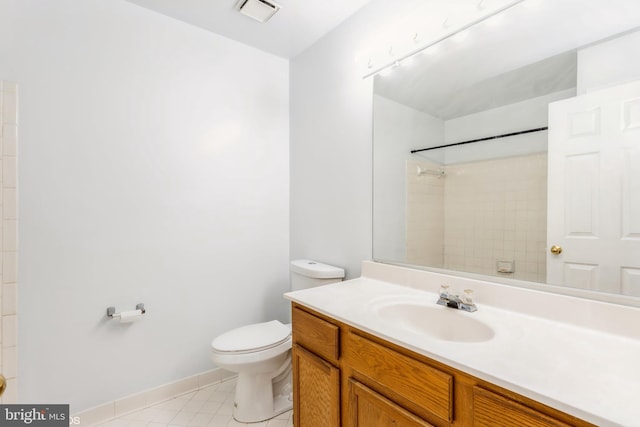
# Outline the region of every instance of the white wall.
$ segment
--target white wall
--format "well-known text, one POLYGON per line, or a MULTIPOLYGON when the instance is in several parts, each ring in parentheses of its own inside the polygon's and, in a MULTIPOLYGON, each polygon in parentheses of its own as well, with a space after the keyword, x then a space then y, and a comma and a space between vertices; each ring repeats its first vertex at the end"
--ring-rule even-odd
POLYGON ((388 45, 389 40, 384 36, 395 27, 412 28, 402 23, 409 17, 416 18, 415 8, 425 5, 422 1, 389 2, 385 0, 374 0, 356 14, 311 47, 291 61, 290 71, 291 141, 291 258, 308 257, 345 267, 349 278, 357 277, 360 272, 360 261, 372 257, 372 182, 371 178, 373 79, 361 79, 366 72, 367 55, 362 54, 388 45))
POLYGON ((290 249, 292 259, 303 257, 310 258, 345 268, 347 278, 359 277, 361 260, 372 258, 372 169, 372 79, 362 80, 362 67, 354 58, 363 39, 375 29, 375 21, 371 20, 366 7, 293 60, 290 65, 290 104, 291 112, 290 142, 291 146, 290 157, 291 240, 290 249))
POLYGON ((288 317, 288 306, 280 295, 288 289, 288 160, 288 62, 120 0, 0 0, 0 76, 21 84, 19 247, 19 397, 22 402, 69 403, 73 412, 213 368, 209 358, 210 339, 229 328, 255 321, 288 317), (138 302, 145 302, 148 312, 138 324, 122 325, 105 319, 105 309, 113 304, 120 310, 132 309, 138 302))
MULTIPOLYGON (((448 144, 509 133, 513 133, 548 126, 548 106, 551 102, 575 96, 576 89, 568 89, 538 97, 445 121, 445 139, 448 144)), ((446 165, 464 162, 472 162, 493 159, 500 157, 508 157, 528 155, 532 153, 546 152, 547 146, 547 131, 542 131, 519 135, 448 148, 443 151, 446 165)))
POLYGON ((308 257, 345 268, 347 278, 359 277, 361 260, 372 259, 372 135, 373 78, 363 79, 366 70, 367 56, 376 41, 386 40, 390 23, 398 24, 409 16, 413 16, 416 7, 424 4, 424 0, 408 0, 390 2, 386 0, 374 0, 301 54, 290 61, 290 141, 291 147, 290 186, 291 214, 290 243, 291 258, 308 257))
MULTIPOLYGON (((407 261, 407 242, 405 238, 407 220, 406 216, 407 200, 407 179, 406 164, 409 159, 418 159, 409 153, 411 149, 420 148, 429 144, 436 145, 442 144, 444 137, 444 122, 429 115, 378 95, 374 95, 373 112, 374 118, 374 138, 375 150, 374 163, 373 231, 373 246, 376 259, 402 261, 407 261)), ((415 175, 416 165, 413 169, 415 175)))
POLYGON ((637 47, 640 43, 640 31, 635 31, 616 38, 578 50, 578 95, 595 90, 640 79, 640 59, 637 54, 637 47))

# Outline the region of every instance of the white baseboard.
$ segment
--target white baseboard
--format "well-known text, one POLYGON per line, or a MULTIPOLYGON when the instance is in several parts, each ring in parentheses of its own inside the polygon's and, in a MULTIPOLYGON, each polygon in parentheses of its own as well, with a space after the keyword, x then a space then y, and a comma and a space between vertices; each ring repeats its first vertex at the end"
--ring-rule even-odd
POLYGON ((157 387, 134 394, 71 415, 72 420, 77 420, 80 424, 74 424, 81 426, 90 426, 116 418, 127 414, 162 402, 183 394, 195 391, 201 388, 227 380, 238 375, 220 368, 217 368, 212 370, 157 387))

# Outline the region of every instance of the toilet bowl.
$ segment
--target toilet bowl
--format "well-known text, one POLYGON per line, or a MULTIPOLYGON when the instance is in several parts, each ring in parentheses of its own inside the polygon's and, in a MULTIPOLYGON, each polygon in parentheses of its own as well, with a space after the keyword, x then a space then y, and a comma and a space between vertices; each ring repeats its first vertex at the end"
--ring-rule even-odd
POLYGON ((264 421, 292 409, 291 370, 291 349, 292 345, 290 325, 285 325, 276 320, 250 325, 234 329, 219 336, 212 341, 211 360, 219 367, 238 374, 235 396, 233 414, 236 421, 248 423, 264 421))
MULTIPOLYGON (((293 408, 292 387, 292 371, 291 350, 292 346, 291 327, 276 320, 254 324, 236 328, 217 337, 211 342, 211 360, 219 367, 238 374, 235 395, 233 414, 234 419, 239 422, 249 423, 266 421, 293 408)), ((292 290, 298 290, 340 281, 344 276, 344 270, 338 268, 308 260, 291 261, 291 274, 292 290)))

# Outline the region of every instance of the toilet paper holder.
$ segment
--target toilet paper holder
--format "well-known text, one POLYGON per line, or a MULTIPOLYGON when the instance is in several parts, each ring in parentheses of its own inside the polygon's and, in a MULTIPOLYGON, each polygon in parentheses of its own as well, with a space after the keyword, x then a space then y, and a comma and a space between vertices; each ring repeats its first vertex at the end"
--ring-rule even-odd
MULTIPOLYGON (((120 313, 116 313, 116 310, 114 306, 112 306, 107 308, 107 313, 106 311, 107 316, 111 319, 116 318, 120 318, 120 313)), ((135 310, 140 310, 141 314, 145 314, 146 312, 145 308, 143 303, 140 303, 136 305, 135 310)))

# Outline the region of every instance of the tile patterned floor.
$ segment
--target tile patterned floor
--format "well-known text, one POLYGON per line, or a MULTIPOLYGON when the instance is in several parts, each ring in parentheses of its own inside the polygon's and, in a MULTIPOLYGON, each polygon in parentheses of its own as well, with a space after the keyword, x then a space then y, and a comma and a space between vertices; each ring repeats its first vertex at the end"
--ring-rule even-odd
POLYGON ((168 401, 137 411, 113 420, 100 424, 100 427, 236 427, 293 427, 292 411, 287 412, 273 419, 266 422, 246 424, 235 421, 232 416, 232 409, 235 386, 235 379, 201 389, 197 391, 182 395, 168 401))

